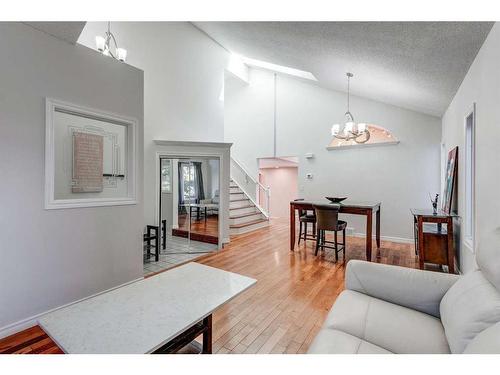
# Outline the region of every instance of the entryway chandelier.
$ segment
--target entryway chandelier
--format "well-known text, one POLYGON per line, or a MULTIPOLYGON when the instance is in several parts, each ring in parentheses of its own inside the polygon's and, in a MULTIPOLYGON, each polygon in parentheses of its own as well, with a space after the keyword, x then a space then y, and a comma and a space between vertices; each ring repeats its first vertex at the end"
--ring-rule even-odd
POLYGON ((336 138, 347 141, 352 140, 357 143, 366 143, 370 138, 370 133, 365 123, 361 123, 357 124, 354 122, 354 118, 350 111, 349 107, 350 101, 350 80, 353 76, 353 73, 346 73, 347 77, 347 110, 345 114, 346 121, 343 127, 338 124, 334 124, 331 129, 331 134, 336 138))
POLYGON ((101 52, 103 55, 110 56, 117 60, 124 62, 126 59, 127 54, 127 50, 123 48, 119 48, 115 37, 110 30, 110 22, 108 22, 108 29, 105 34, 105 37, 100 36, 96 36, 95 41, 96 39, 96 46, 97 50, 101 52), (114 47, 114 54, 111 50, 111 41, 113 41, 114 47))

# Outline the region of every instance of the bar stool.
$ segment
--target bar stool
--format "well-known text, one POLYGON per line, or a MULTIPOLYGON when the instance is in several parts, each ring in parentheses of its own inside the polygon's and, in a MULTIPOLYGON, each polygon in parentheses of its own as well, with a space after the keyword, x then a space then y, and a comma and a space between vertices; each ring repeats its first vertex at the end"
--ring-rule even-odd
POLYGON ((143 247, 145 254, 144 261, 149 260, 152 254, 151 249, 155 249, 155 261, 158 262, 160 253, 160 239, 161 235, 159 231, 161 227, 152 225, 147 225, 147 233, 143 234, 143 241, 144 243, 143 247), (154 240, 154 244, 150 243, 154 240), (151 232, 154 231, 154 234, 151 232))
POLYGON ((320 248, 323 249, 327 248, 335 250, 335 258, 338 262, 338 252, 342 251, 344 259, 345 261, 346 232, 347 222, 338 219, 338 215, 340 206, 336 204, 318 204, 313 206, 315 210, 317 227, 316 242, 316 248, 315 255, 317 255, 320 248), (334 241, 326 241, 325 235, 326 231, 334 231, 334 241), (337 234, 339 231, 343 231, 343 242, 338 244, 338 238, 337 234), (332 244, 335 246, 329 246, 326 244, 332 244))
MULTIPOLYGON (((313 210, 312 212, 305 210, 298 210, 299 218, 299 229, 298 244, 300 244, 301 239, 305 240, 316 240, 316 216, 313 210), (312 236, 308 236, 307 232, 309 223, 312 223, 312 236), (303 231, 304 228, 304 233, 303 231)), ((294 201, 303 201, 303 199, 297 199, 294 201)))

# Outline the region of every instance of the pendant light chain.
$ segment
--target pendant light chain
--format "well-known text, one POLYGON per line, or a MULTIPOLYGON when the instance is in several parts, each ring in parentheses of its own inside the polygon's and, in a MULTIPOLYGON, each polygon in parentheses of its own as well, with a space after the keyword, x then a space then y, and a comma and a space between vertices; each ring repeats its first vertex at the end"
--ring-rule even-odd
POLYGON ((347 105, 347 111, 350 112, 350 76, 348 73, 347 77, 348 75, 348 88, 347 105))
POLYGON ((349 141, 351 140, 357 143, 366 143, 370 138, 370 131, 365 123, 360 123, 356 124, 352 115, 350 111, 350 80, 353 76, 353 74, 349 72, 346 73, 347 79, 347 111, 345 114, 346 121, 343 127, 339 124, 332 125, 331 134, 335 137, 344 141, 349 141))

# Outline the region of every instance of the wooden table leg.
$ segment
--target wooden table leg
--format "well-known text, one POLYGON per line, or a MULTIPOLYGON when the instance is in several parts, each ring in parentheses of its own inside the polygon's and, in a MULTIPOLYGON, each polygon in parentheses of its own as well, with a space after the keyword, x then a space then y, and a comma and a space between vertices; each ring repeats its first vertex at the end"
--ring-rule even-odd
POLYGON ((203 323, 206 327, 207 328, 205 332, 203 334, 203 343, 202 354, 212 354, 212 315, 210 315, 204 319, 203 323))
POLYGON ((447 225, 447 241, 448 268, 448 272, 452 274, 456 273, 455 272, 454 259, 454 248, 453 244, 454 240, 453 233, 453 219, 451 216, 448 220, 447 225))
POLYGON ((420 269, 424 269, 424 263, 425 255, 424 244, 423 225, 423 221, 422 216, 418 216, 417 226, 418 234, 418 251, 419 265, 420 269))
POLYGON ((294 250, 295 238, 295 208, 291 203, 290 206, 290 250, 292 251, 294 250))
POLYGON ((377 247, 379 250, 380 246, 380 213, 381 208, 379 207, 376 213, 376 241, 377 247))
POLYGON ((372 248, 372 211, 370 208, 367 213, 366 235, 366 260, 371 262, 372 248))

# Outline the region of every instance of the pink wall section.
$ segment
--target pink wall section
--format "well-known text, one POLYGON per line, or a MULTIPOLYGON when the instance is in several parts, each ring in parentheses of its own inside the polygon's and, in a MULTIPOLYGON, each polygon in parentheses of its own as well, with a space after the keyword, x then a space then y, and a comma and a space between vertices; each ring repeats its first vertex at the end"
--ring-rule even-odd
POLYGON ((289 213, 289 202, 297 198, 298 196, 298 167, 284 167, 282 168, 262 168, 259 170, 261 183, 265 186, 269 186, 271 190, 270 203, 270 217, 288 217, 289 213))

